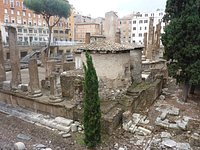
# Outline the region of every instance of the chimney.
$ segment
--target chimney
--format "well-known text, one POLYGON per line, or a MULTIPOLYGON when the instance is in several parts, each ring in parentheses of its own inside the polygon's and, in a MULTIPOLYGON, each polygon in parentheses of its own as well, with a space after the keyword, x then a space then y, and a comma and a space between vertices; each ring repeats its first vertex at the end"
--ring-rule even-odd
POLYGON ((121 35, 120 31, 117 31, 115 35, 115 43, 119 43, 120 44, 121 43, 120 36, 121 35))
POLYGON ((86 33, 85 40, 85 44, 90 44, 90 33, 86 33))

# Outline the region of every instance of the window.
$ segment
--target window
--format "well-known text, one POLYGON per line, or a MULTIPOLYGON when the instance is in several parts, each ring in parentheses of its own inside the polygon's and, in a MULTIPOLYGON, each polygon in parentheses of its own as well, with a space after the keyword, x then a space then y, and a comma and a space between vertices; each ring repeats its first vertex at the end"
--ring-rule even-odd
POLYGON ((26 25, 26 20, 25 21, 24 19, 23 24, 26 25))
POLYGON ((38 15, 38 18, 40 18, 40 15, 38 15))
POLYGON ((39 33, 42 33, 42 29, 39 29, 39 33))
POLYGON ((151 13, 151 16, 154 16, 154 13, 151 13))
POLYGON ((22 23, 21 18, 19 15, 17 18, 17 23, 20 24, 22 23))
POLYGON ((142 22, 143 24, 143 20, 139 20, 140 25, 142 22))
POLYGON ((31 15, 32 14, 28 13, 28 16, 31 17, 31 15))
POLYGON ((142 37, 142 33, 139 33, 139 37, 142 37))
POLYGON ((14 14, 14 10, 12 8, 11 10, 11 14, 14 14))
POLYGON ((17 11, 17 15, 19 16, 20 15, 20 11, 17 11))
POLYGON ((38 38, 36 37, 34 37, 34 41, 38 41, 38 38))
POLYGON ((46 34, 46 30, 43 30, 43 34, 46 34))
POLYGON ((131 41, 134 43, 135 43, 135 40, 131 41))
POLYGON ((26 12, 24 10, 23 12, 23 16, 26 16, 26 12))
POLYGON ((3 4, 8 4, 8 0, 3 0, 3 4))
POLYGON ((15 18, 12 17, 11 19, 11 23, 15 23, 15 18))
POLYGON ((134 19, 133 24, 136 24, 136 21, 134 19))
POLYGON ((4 9, 4 13, 7 14, 8 12, 8 10, 6 9, 4 9))
POLYGON ((133 32, 132 37, 135 37, 135 34, 133 32))
POLYGON ((14 8, 14 0, 10 0, 10 7, 13 8, 14 8))
POLYGON ((42 39, 43 38, 39 37, 39 41, 42 41, 42 39))
POLYGON ((58 33, 58 30, 54 30, 54 33, 58 33))
POLYGON ((145 14, 145 17, 148 17, 148 14, 145 14))
POLYGON ((27 29, 24 29, 24 33, 27 33, 27 29))
POLYGON ((136 30, 136 27, 133 27, 133 30, 136 30))
POLYGON ((159 16, 163 16, 163 13, 159 13, 159 16))
POLYGON ((142 30, 142 27, 140 27, 140 30, 142 30))
POLYGON ((18 37, 18 41, 21 41, 22 43, 23 37, 18 37))
POLYGON ((22 9, 25 10, 26 10, 26 7, 22 1, 22 9))
POLYGON ((18 28, 18 32, 22 32, 22 28, 18 28))
POLYGON ((37 33, 37 31, 38 30, 34 29, 34 33, 37 33))
POLYGON ((33 15, 34 19, 36 15, 34 13, 33 15))
POLYGON ((147 30, 147 27, 145 25, 145 30, 147 30))
POLYGON ((31 29, 29 29, 29 33, 33 33, 33 30, 31 29))
POLYGON ((16 6, 19 7, 20 6, 20 2, 18 1, 16 1, 16 6))
POLYGON ((148 20, 144 20, 144 23, 148 23, 148 20))

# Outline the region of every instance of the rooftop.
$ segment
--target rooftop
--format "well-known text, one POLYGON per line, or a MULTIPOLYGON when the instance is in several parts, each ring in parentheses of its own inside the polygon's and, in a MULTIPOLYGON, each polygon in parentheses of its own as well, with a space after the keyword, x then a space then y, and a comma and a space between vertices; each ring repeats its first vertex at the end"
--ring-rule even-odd
MULTIPOLYGON (((112 42, 107 40, 103 40, 101 41, 96 41, 86 45, 82 46, 79 48, 78 49, 78 50, 89 51, 96 51, 105 53, 108 52, 114 53, 119 52, 124 52, 136 49, 136 48, 140 48, 137 45, 133 45, 129 44, 130 45, 125 44, 121 44, 112 42)), ((141 49, 142 47, 140 46, 141 49)))

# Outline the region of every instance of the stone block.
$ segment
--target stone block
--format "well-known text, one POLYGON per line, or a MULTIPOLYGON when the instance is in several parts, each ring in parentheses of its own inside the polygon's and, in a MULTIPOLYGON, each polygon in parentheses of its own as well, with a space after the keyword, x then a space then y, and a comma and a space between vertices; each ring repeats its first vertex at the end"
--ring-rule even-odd
POLYGON ((14 150, 25 150, 26 149, 25 144, 21 142, 18 142, 14 144, 14 150))
POLYGON ((3 81, 2 89, 5 90, 10 91, 11 89, 11 81, 3 81))
POLYGON ((64 118, 62 117, 56 117, 55 120, 57 123, 60 123, 66 126, 70 126, 73 122, 73 120, 64 118))

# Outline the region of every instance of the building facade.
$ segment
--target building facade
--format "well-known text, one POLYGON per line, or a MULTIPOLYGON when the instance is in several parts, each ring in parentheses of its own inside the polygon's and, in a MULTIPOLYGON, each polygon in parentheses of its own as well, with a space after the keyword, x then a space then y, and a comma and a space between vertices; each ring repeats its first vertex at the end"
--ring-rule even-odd
MULTIPOLYGON (((48 42, 49 34, 48 26, 46 22, 41 15, 36 14, 32 11, 26 8, 27 7, 23 4, 23 0, 3 0, 1 1, 0 2, 0 7, 2 11, 1 10, 0 17, 0 25, 2 33, 2 39, 4 44, 8 44, 8 34, 6 28, 6 26, 12 26, 16 28, 17 32, 17 40, 19 44, 26 45, 42 44, 46 44, 48 42)), ((52 34, 51 41, 55 40, 71 40, 73 36, 69 28, 71 23, 67 22, 72 20, 68 19, 69 20, 63 19, 62 18, 55 28, 55 33, 54 35, 54 28, 52 34), (53 37, 55 34, 55 39, 53 37), (58 33, 56 33, 57 30, 58 33)), ((55 18, 52 18, 51 21, 53 22, 55 18)))
POLYGON ((144 38, 144 33, 148 33, 149 29, 149 26, 150 18, 153 18, 153 26, 156 27, 156 26, 160 21, 161 23, 161 33, 162 33, 165 31, 163 30, 165 25, 163 21, 162 23, 162 19, 164 15, 164 10, 157 9, 155 12, 149 13, 144 13, 146 12, 140 13, 142 12, 135 13, 132 19, 132 23, 131 36, 131 43, 144 44, 143 42, 144 38))
POLYGON ((89 23, 76 23, 75 26, 75 41, 81 42, 85 42, 85 39, 86 33, 90 33, 90 35, 100 35, 101 33, 101 28, 100 24, 96 23, 91 23, 87 22, 89 23))
POLYGON ((132 22, 133 14, 129 14, 131 15, 128 15, 118 19, 118 27, 120 31, 121 35, 120 34, 121 38, 120 36, 121 43, 131 43, 131 34, 132 22))

